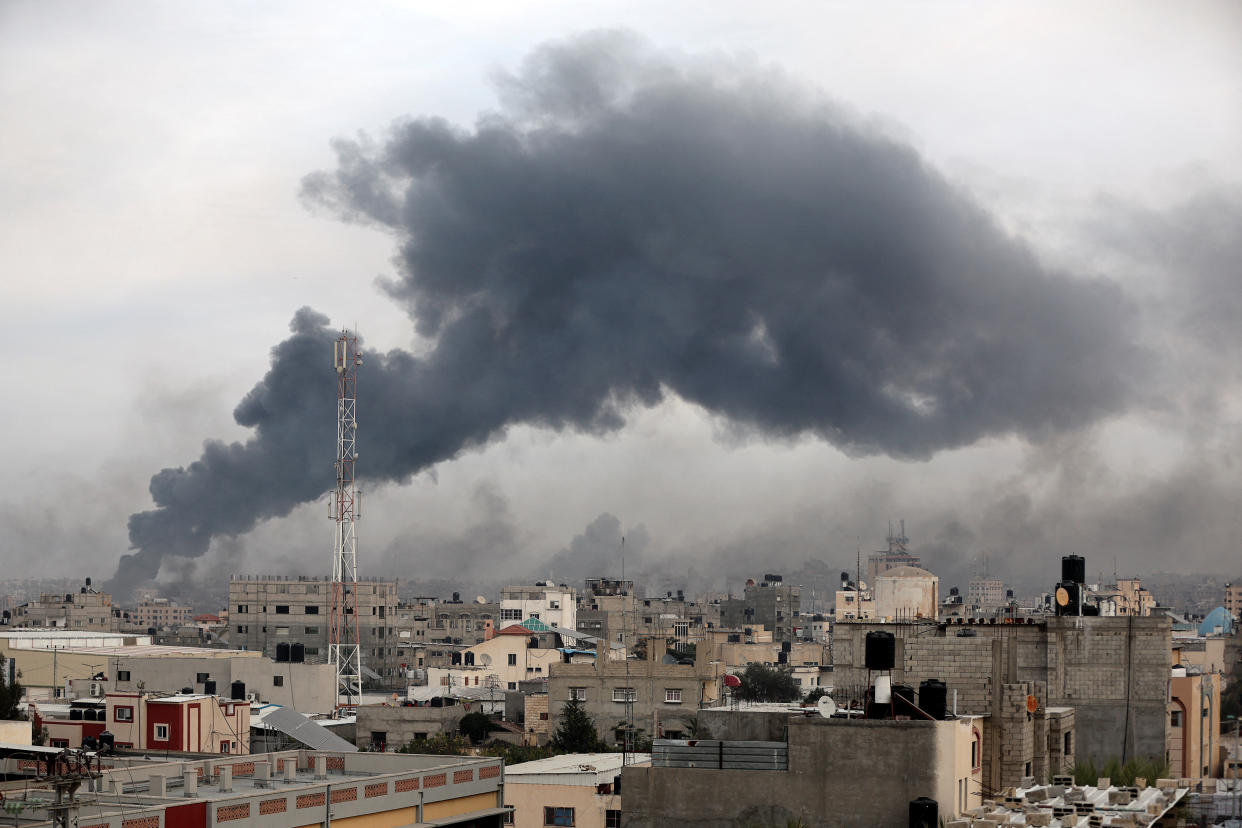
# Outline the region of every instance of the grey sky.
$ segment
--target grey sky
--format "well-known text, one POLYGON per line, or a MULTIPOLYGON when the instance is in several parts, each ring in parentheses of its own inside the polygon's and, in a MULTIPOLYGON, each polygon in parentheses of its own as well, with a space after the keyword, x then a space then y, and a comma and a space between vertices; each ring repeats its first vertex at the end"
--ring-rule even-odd
MULTIPOLYGON (((1108 545, 1132 567, 1161 568, 1164 557, 1222 570, 1236 559, 1238 380, 1226 312, 1237 300, 1237 194, 1242 171, 1242 16, 1233 3, 977 3, 633 4, 360 4, 45 3, 10 2, 0 7, 0 273, 0 295, 13 358, 3 367, 19 484, 0 497, 7 538, 0 566, 46 576, 88 569, 105 578, 127 546, 127 516, 150 506, 146 485, 155 471, 195 460, 204 438, 245 439, 232 408, 264 373, 295 309, 308 304, 340 324, 358 323, 372 348, 419 348, 403 310, 373 287, 374 276, 395 277, 392 237, 307 211, 297 198, 303 175, 336 165, 329 141, 365 131, 380 143, 395 119, 434 114, 465 128, 498 103, 491 79, 549 40, 600 27, 625 27, 690 60, 719 55, 774 67, 907 144, 1033 247, 1050 265, 1117 282, 1138 310, 1138 337, 1156 349, 1146 391, 1124 415, 1032 442, 998 436, 918 462, 850 457, 811 437, 770 441, 676 399, 630 415, 626 429, 603 436, 512 427, 504 440, 369 497, 363 548, 405 577, 421 566, 447 576, 439 550, 501 546, 515 576, 552 560, 604 512, 646 532, 652 559, 781 561, 841 560, 878 542, 888 517, 907 517, 916 546, 940 537, 945 561, 991 551, 994 561, 1108 545)), ((330 542, 323 510, 309 505, 238 540, 226 563, 253 569, 322 553, 326 569, 330 542)))

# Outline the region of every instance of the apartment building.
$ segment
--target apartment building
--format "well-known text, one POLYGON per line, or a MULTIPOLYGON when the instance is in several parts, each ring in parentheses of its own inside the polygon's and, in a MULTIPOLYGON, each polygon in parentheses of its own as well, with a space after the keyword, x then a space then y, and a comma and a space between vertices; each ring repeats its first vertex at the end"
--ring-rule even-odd
POLYGON ((1004 579, 983 576, 973 578, 968 582, 967 595, 967 601, 969 606, 985 610, 995 609, 1006 605, 1006 589, 1004 579))
MULTIPOLYGON (((234 576, 229 583, 229 643, 234 647, 260 651, 274 659, 278 644, 302 644, 307 663, 326 663, 328 652, 328 631, 332 584, 327 578, 302 576, 234 576)), ((357 583, 356 607, 365 687, 388 689, 406 686, 397 649, 396 612, 398 605, 396 580, 365 580, 357 583)))
POLYGON ((577 591, 573 588, 550 581, 541 581, 532 586, 505 586, 501 592, 499 627, 521 622, 529 618, 535 618, 550 626, 556 626, 572 630, 576 629, 577 591))
POLYGON ((158 629, 193 624, 193 608, 179 605, 169 599, 157 597, 151 600, 141 602, 129 611, 130 623, 142 627, 153 627, 158 629))
POLYGON ((114 610, 111 594, 95 591, 91 586, 91 581, 88 577, 77 593, 42 594, 38 600, 22 604, 9 611, 9 625, 15 627, 47 627, 78 630, 117 631, 120 623, 119 613, 114 610))
POLYGON ((250 703, 244 700, 236 701, 205 694, 157 694, 142 692, 110 692, 102 699, 79 700, 67 705, 35 705, 33 712, 35 729, 47 728, 50 747, 96 749, 104 732, 110 733, 116 748, 154 751, 233 754, 248 754, 250 750, 250 703))
POLYGON ((784 583, 782 575, 769 573, 759 582, 748 580, 744 589, 743 597, 726 599, 720 603, 720 625, 732 628, 745 628, 761 625, 772 632, 777 641, 789 641, 796 637, 795 631, 805 625, 800 613, 801 587, 784 583))

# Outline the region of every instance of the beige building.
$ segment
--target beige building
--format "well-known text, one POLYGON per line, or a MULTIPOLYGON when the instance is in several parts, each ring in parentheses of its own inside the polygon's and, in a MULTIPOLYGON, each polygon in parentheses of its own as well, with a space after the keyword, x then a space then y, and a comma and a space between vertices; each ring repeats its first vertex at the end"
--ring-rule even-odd
POLYGON ((35 725, 48 730, 48 744, 53 747, 78 749, 84 747, 84 740, 95 740, 95 746, 103 732, 111 733, 117 748, 126 749, 192 753, 249 754, 250 748, 250 704, 202 694, 158 694, 142 692, 138 693, 108 693, 102 701, 90 700, 64 705, 36 705, 33 712, 35 725))
POLYGON ((914 619, 936 619, 939 605, 938 586, 939 577, 925 570, 913 567, 894 567, 877 576, 874 587, 876 618, 891 620, 914 619))
POLYGON ((1169 689, 1167 757, 1172 775, 1185 778, 1206 777, 1219 777, 1222 773, 1222 738, 1220 734, 1220 700, 1221 678, 1215 675, 1189 674, 1184 667, 1174 667, 1169 689))
POLYGON ((217 695, 231 695, 234 682, 241 682, 244 695, 310 713, 328 712, 335 707, 335 676, 330 664, 276 663, 259 652, 196 647, 151 645, 149 637, 47 630, 35 636, 14 632, 0 633, 0 654, 14 661, 29 699, 61 698, 70 687, 78 694, 99 695, 109 691, 178 693, 187 688, 193 693, 207 692, 211 682, 217 695))
POLYGON ((1227 583, 1225 586, 1224 603, 1223 604, 1227 611, 1237 620, 1242 621, 1242 584, 1227 583))
POLYGON ((81 587, 77 593, 43 594, 39 599, 18 606, 11 611, 10 625, 14 627, 37 627, 100 631, 117 631, 120 621, 114 612, 111 594, 94 591, 89 585, 81 587))
POLYGON ((505 804, 513 808, 513 825, 517 828, 544 828, 548 826, 572 826, 576 828, 620 828, 622 812, 622 799, 618 783, 622 770, 622 758, 628 758, 627 767, 647 766, 651 757, 642 754, 595 753, 591 754, 569 754, 505 767, 505 804))
POLYGON ((616 661, 597 658, 594 664, 554 664, 548 682, 549 706, 549 731, 555 733, 563 706, 573 697, 581 701, 603 740, 615 744, 622 744, 627 723, 632 719, 635 729, 650 738, 663 735, 673 738, 686 734, 701 707, 715 702, 719 697, 724 665, 710 660, 706 653, 700 653, 693 664, 664 664, 662 646, 647 646, 647 658, 616 661))
POLYGON ((141 602, 134 608, 129 611, 130 623, 136 626, 160 628, 173 627, 191 624, 193 617, 193 611, 192 607, 181 606, 165 598, 156 598, 141 602))
POLYGON ((835 596, 834 619, 839 620, 860 620, 871 619, 875 617, 875 604, 871 592, 865 588, 860 590, 853 587, 837 590, 835 596))
MULTIPOLYGON (((329 616, 331 608, 331 583, 327 578, 302 576, 234 576, 229 583, 229 643, 234 647, 261 652, 274 659, 279 644, 303 644, 306 662, 327 663, 329 616)), ((368 580, 357 583, 357 614, 365 688, 392 689, 405 686, 406 680, 397 651, 396 614, 398 603, 396 581, 368 580)))
POLYGON ((909 801, 923 796, 937 801, 939 817, 948 820, 982 803, 979 769, 971 759, 978 751, 970 721, 833 719, 773 712, 711 710, 700 713, 699 745, 703 761, 692 768, 664 756, 674 754, 658 742, 653 748, 651 766, 625 768, 621 776, 625 802, 621 825, 627 828, 682 828, 687 825, 728 825, 733 824, 831 826, 838 828, 868 828, 907 825, 909 801), (742 756, 762 756, 767 769, 729 769, 728 765, 742 756), (733 754, 753 744, 751 752, 733 754))
POLYGON ((1006 590, 1003 579, 980 576, 971 579, 968 584, 967 593, 967 601, 970 606, 987 610, 1002 607, 1006 604, 1006 590))
MULTIPOLYGON (((500 828, 507 810, 503 804, 503 764, 500 759, 486 758, 303 750, 183 761, 107 763, 95 785, 100 792, 81 796, 79 805, 70 815, 70 824, 93 828, 216 828, 227 823, 229 828, 305 828, 330 825, 334 828, 395 828, 405 826, 500 828)), ((24 790, 6 791, 6 804, 20 803, 22 828, 51 828, 54 795, 43 780, 30 778, 24 790)), ((26 758, 7 760, 13 766, 36 763, 26 758)))
POLYGON ((562 654, 558 649, 531 647, 532 638, 538 639, 535 633, 518 624, 499 629, 491 639, 463 650, 460 654, 460 665, 445 667, 427 667, 428 687, 491 687, 501 691, 518 689, 518 683, 525 680, 547 678, 552 665, 562 661, 562 654))
POLYGON ((557 626, 571 630, 576 630, 577 590, 545 580, 532 586, 505 586, 501 592, 499 628, 531 618, 535 618, 550 626, 557 626))

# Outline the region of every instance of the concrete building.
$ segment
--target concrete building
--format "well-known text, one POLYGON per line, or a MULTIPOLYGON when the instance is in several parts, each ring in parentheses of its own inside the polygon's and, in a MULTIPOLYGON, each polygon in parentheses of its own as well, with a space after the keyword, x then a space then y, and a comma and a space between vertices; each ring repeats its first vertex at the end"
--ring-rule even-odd
POLYGON ((76 592, 42 594, 38 600, 19 605, 10 611, 9 625, 15 627, 36 627, 99 631, 116 631, 120 623, 119 613, 115 612, 110 594, 96 591, 90 585, 90 579, 86 579, 86 584, 76 592))
POLYGON ((0 655, 11 658, 21 673, 28 698, 37 700, 63 696, 68 688, 76 694, 99 695, 107 691, 138 691, 174 693, 189 687, 192 693, 205 693, 213 681, 216 693, 229 696, 234 682, 242 682, 247 696, 309 712, 326 712, 336 707, 335 676, 330 664, 279 663, 265 657, 262 652, 152 645, 149 637, 62 631, 56 630, 29 635, 16 631, 0 633, 0 655))
MULTIPOLYGON (((215 828, 228 822, 229 828, 306 828, 313 826, 344 828, 393 828, 412 825, 461 826, 500 828, 506 810, 502 798, 503 767, 499 759, 393 754, 302 751, 291 751, 231 758, 173 762, 133 762, 105 768, 96 783, 99 792, 83 799, 70 814, 70 824, 90 828, 215 828)), ((6 792, 6 802, 21 803, 23 828, 50 828, 51 791, 36 779, 23 790, 6 792)), ((38 764, 20 754, 4 760, 6 765, 38 764)))
POLYGON ((499 629, 491 639, 463 650, 460 655, 460 664, 447 667, 427 667, 428 687, 467 686, 496 688, 502 695, 504 690, 517 690, 520 681, 548 677, 552 665, 563 660, 562 652, 554 648, 531 647, 532 639, 538 640, 534 632, 517 624, 499 629))
POLYGON ((63 748, 82 748, 84 739, 98 740, 103 731, 111 732, 117 748, 169 752, 248 754, 250 750, 250 704, 202 694, 156 694, 142 693, 109 693, 102 699, 80 700, 67 705, 34 705, 34 727, 47 729, 49 746, 63 748))
POLYGON ((550 626, 556 626, 576 630, 577 593, 576 589, 544 580, 532 586, 505 586, 501 592, 499 628, 531 618, 535 618, 550 626))
POLYGON ((1242 583, 1226 583, 1224 588, 1223 605, 1236 621, 1242 621, 1242 583))
POLYGON ((158 597, 148 601, 140 602, 137 606, 129 610, 130 622, 136 626, 145 628, 153 627, 158 629, 192 624, 194 613, 191 607, 181 606, 167 599, 158 597))
MULTIPOLYGON (((513 825, 517 828, 542 828, 549 826, 569 825, 575 828, 619 828, 623 810, 619 781, 624 756, 619 753, 570 754, 508 766, 505 770, 505 804, 513 809, 513 825)), ((644 766, 650 763, 650 756, 630 754, 628 766, 644 766)))
POLYGON ((700 713, 700 740, 714 740, 703 750, 705 762, 695 767, 678 767, 662 759, 662 745, 656 743, 650 767, 626 767, 621 774, 625 803, 620 822, 624 828, 795 824, 844 828, 908 825, 908 802, 921 796, 936 800, 941 818, 950 819, 982 803, 977 767, 972 765, 973 729, 968 721, 831 719, 815 716, 710 709, 700 713), (731 751, 748 745, 756 745, 772 769, 722 769, 713 765, 713 753, 726 759, 731 751))
POLYGON ((840 703, 861 694, 869 679, 864 657, 866 632, 878 629, 896 636, 896 664, 891 681, 916 687, 927 678, 947 681, 958 713, 995 715, 1002 701, 1001 686, 1022 682, 1043 682, 1047 695, 1037 699, 1045 707, 1074 707, 1078 737, 1076 757, 1103 762, 1114 757, 1165 757, 1166 711, 1172 662, 1170 620, 1164 616, 1122 618, 1084 617, 1048 617, 1038 623, 892 623, 842 623, 835 625, 833 647, 835 696, 840 703))
POLYGON ((887 620, 914 619, 922 618, 937 619, 939 606, 938 577, 928 571, 913 567, 894 567, 880 574, 876 579, 874 589, 876 618, 887 620))
POLYGON ((761 625, 772 632, 776 641, 791 641, 795 637, 795 629, 803 626, 800 610, 801 602, 801 590, 799 586, 785 584, 780 574, 768 574, 758 583, 748 579, 742 598, 727 599, 720 604, 720 626, 743 629, 761 625))
POLYGON ((360 705, 357 709, 355 744, 360 748, 381 751, 401 748, 414 740, 425 739, 444 733, 452 734, 458 731, 460 720, 469 713, 482 711, 482 704, 476 701, 462 700, 447 697, 435 705, 425 703, 414 705, 360 705))
POLYGON ((1222 748, 1220 704, 1221 676, 1211 674, 1197 674, 1179 666, 1172 668, 1168 709, 1168 745, 1166 757, 1170 767, 1170 773, 1183 778, 1218 777, 1222 774, 1222 748))
POLYGON ((907 567, 922 568, 921 557, 910 552, 908 547, 909 541, 905 534, 904 521, 900 521, 899 530, 895 531, 891 524, 887 537, 887 550, 876 552, 868 556, 867 576, 867 583, 874 584, 878 576, 891 569, 899 567, 907 567))
POLYGON ((969 606, 985 610, 989 610, 1003 607, 1006 603, 1006 589, 1004 579, 984 576, 979 576, 971 579, 968 584, 966 600, 969 606))
MULTIPOLYGON (((328 628, 331 605, 331 582, 325 578, 301 576, 233 576, 229 583, 229 643, 234 647, 261 652, 275 658, 277 644, 303 644, 307 662, 326 663, 328 652, 328 628)), ((392 689, 405 686, 405 679, 397 653, 396 612, 398 602, 396 581, 366 580, 357 584, 357 614, 365 687, 392 689)))
POLYGON ((582 701, 588 714, 595 722, 601 738, 616 745, 624 742, 624 729, 629 719, 649 738, 660 735, 685 734, 701 706, 713 703, 719 696, 724 669, 722 663, 710 661, 702 652, 693 664, 667 664, 662 661, 663 650, 653 645, 647 648, 648 658, 614 661, 597 657, 594 664, 556 664, 552 666, 548 682, 549 706, 549 731, 555 733, 563 706, 572 698, 582 701))
POLYGON ((875 616, 875 604, 871 591, 864 586, 863 590, 853 586, 847 586, 835 592, 835 600, 834 619, 847 621, 860 620, 872 620, 875 616))

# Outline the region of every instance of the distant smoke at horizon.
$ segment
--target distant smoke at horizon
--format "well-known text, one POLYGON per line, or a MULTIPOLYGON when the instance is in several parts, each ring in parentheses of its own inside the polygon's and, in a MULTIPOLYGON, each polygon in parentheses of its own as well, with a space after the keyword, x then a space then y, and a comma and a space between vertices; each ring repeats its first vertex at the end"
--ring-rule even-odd
MULTIPOLYGON (((672 62, 630 35, 597 33, 541 48, 499 85, 504 106, 465 131, 433 117, 404 122, 382 142, 337 141, 338 169, 307 176, 302 193, 310 204, 393 233, 398 245, 399 274, 384 286, 431 344, 426 354, 367 352, 360 378, 361 467, 370 482, 398 481, 499 438, 516 423, 601 434, 623 428, 628 411, 677 395, 742 428, 773 437, 813 435, 853 454, 919 459, 990 436, 1015 434, 1036 440, 1117 412, 1130 400, 1138 353, 1127 328, 1131 310, 1114 284, 1052 271, 907 147, 815 101, 767 69, 672 62)), ((245 443, 207 442, 199 461, 156 473, 149 485, 155 508, 129 518, 132 553, 123 557, 110 587, 119 594, 156 575, 165 556, 201 557, 215 538, 235 537, 330 491, 335 384, 330 367, 332 330, 327 317, 303 307, 292 320, 292 335, 273 349, 270 371, 235 408, 235 420, 255 432, 245 443)))

